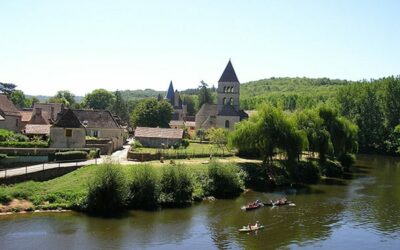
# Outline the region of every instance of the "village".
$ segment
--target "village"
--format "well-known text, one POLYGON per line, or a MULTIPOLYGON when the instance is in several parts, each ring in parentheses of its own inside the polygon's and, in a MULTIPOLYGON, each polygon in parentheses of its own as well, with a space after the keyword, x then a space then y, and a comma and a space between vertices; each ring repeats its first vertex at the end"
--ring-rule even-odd
MULTIPOLYGON (((244 119, 248 118, 248 114, 240 108, 239 102, 240 94, 240 83, 230 60, 218 81, 217 94, 217 104, 204 103, 195 116, 188 116, 187 106, 180 96, 179 92, 175 90, 171 81, 165 96, 158 95, 157 101, 167 101, 173 109, 169 123, 169 128, 140 126, 133 128, 122 122, 121 118, 107 110, 81 109, 72 109, 61 103, 34 103, 32 108, 18 109, 8 98, 6 94, 0 94, 0 128, 25 136, 31 141, 40 141, 44 143, 34 144, 31 149, 24 144, 23 148, 18 148, 18 144, 0 144, 0 154, 6 155, 12 153, 13 158, 9 160, 3 157, 0 162, 12 162, 24 163, 18 158, 24 158, 26 165, 30 163, 40 163, 53 160, 62 161, 65 157, 66 161, 82 160, 82 155, 88 159, 94 156, 105 155, 110 155, 115 151, 123 149, 124 144, 133 142, 128 138, 135 138, 132 149, 127 154, 127 159, 137 161, 165 158, 169 148, 179 149, 182 145, 187 148, 189 144, 185 138, 197 138, 198 131, 204 132, 213 128, 217 128, 229 131, 233 129, 236 123, 244 119), (163 156, 160 150, 145 152, 139 149, 134 152, 135 145, 142 145, 139 147, 166 149, 163 156), (40 150, 35 149, 39 144, 40 150)), ((190 155, 180 156, 181 157, 205 157, 218 154, 218 147, 200 147, 201 151, 197 150, 190 155)), ((225 155, 233 155, 226 151, 225 155)), ((222 138, 225 142, 227 138, 222 138)))

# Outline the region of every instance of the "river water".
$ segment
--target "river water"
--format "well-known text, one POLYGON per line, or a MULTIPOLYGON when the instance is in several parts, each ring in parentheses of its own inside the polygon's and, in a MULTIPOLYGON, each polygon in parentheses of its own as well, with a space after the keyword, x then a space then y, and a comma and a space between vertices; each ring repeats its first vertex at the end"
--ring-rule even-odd
POLYGON ((318 248, 327 249, 400 249, 400 158, 359 155, 357 163, 357 172, 343 179, 330 179, 309 187, 298 189, 293 188, 266 193, 248 192, 233 200, 205 201, 184 209, 164 209, 156 212, 132 211, 120 218, 111 219, 97 218, 74 212, 0 216, 0 249, 276 249, 318 248), (240 210, 241 205, 256 199, 266 201, 283 195, 295 203, 296 207, 264 207, 257 210, 245 212, 240 210), (237 228, 257 220, 266 225, 265 229, 251 233, 238 233, 237 228))

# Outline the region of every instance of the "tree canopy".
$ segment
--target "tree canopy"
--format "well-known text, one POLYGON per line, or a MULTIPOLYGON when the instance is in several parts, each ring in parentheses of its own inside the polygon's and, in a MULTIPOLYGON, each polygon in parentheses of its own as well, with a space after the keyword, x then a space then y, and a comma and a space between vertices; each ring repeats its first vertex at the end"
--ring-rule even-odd
POLYGON ((151 99, 146 99, 139 102, 131 114, 131 122, 135 127, 139 126, 148 127, 160 127, 167 128, 169 127, 169 123, 172 117, 173 109, 170 103, 164 100, 158 101, 154 98, 149 98, 151 99))
POLYGON ((85 107, 86 107, 94 109, 111 109, 115 99, 114 94, 104 89, 95 89, 90 93, 85 96, 83 102, 85 107))

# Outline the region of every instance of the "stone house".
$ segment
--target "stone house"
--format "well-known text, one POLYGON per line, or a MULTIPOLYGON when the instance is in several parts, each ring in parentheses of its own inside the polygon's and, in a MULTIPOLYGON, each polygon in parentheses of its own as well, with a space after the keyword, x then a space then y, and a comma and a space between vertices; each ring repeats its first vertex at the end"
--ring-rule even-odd
POLYGON ((12 102, 8 99, 6 95, 2 94, 0 94, 0 129, 4 129, 16 132, 20 132, 21 126, 21 115, 19 111, 12 102))
POLYGON ((196 129, 201 129, 199 128, 207 129, 212 127, 223 128, 230 130, 234 130, 234 124, 249 117, 244 111, 240 109, 240 105, 239 101, 240 95, 240 84, 230 59, 218 82, 217 95, 217 104, 203 104, 202 106, 196 115, 195 122, 196 129))
POLYGON ((50 123, 54 123, 57 119, 59 114, 61 114, 64 110, 65 109, 64 104, 58 103, 35 103, 33 107, 33 111, 40 109, 42 113, 47 113, 47 115, 50 121, 50 123))
POLYGON ((135 140, 139 141, 142 145, 146 147, 161 148, 168 148, 176 144, 181 142, 183 138, 183 129, 161 128, 139 127, 137 127, 135 131, 135 140))
POLYGON ((51 126, 50 131, 51 147, 72 148, 77 148, 90 147, 87 143, 86 136, 95 137, 100 142, 108 145, 105 145, 111 149, 106 149, 102 152, 112 152, 123 147, 124 139, 123 130, 109 111, 103 110, 77 110, 67 109, 59 115, 58 120, 51 126))

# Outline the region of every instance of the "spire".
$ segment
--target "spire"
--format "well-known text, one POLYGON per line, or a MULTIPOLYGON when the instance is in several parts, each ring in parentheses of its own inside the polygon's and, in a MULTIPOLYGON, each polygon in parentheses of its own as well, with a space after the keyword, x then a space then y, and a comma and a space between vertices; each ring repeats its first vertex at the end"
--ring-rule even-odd
POLYGON ((174 100, 174 90, 172 81, 171 79, 170 84, 165 98, 169 100, 172 104, 174 100))
POLYGON ((237 77, 234 69, 232 65, 231 61, 230 59, 221 77, 218 82, 239 82, 238 78, 237 77))

